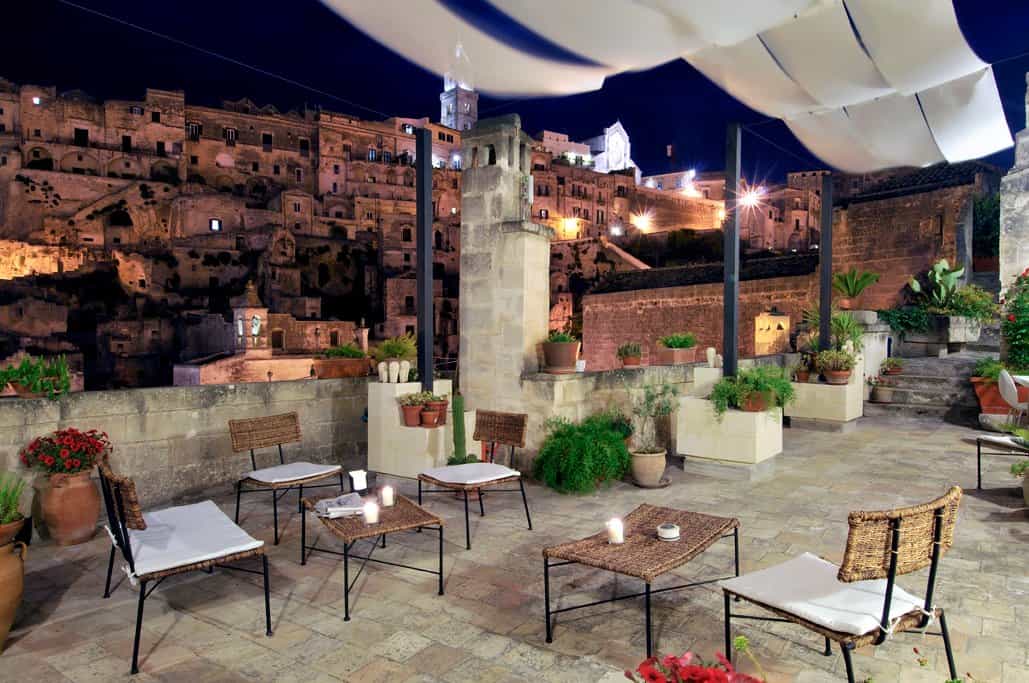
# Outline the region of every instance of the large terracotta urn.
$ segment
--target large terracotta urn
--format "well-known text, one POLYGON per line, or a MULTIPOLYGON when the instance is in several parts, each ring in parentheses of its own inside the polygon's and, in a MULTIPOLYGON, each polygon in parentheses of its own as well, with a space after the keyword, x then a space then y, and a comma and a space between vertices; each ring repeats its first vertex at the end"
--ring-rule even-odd
POLYGON ((639 486, 645 488, 659 488, 662 484, 662 479, 666 466, 666 450, 662 449, 654 452, 631 451, 631 470, 635 483, 639 486))
POLYGON ((16 542, 0 546, 0 653, 2 653, 7 636, 13 624, 16 613, 22 597, 24 585, 24 559, 27 549, 24 543, 16 542))
POLYGON ((53 474, 46 478, 38 479, 35 485, 40 494, 40 505, 43 518, 50 535, 57 544, 64 546, 80 544, 89 540, 94 536, 101 506, 100 495, 97 487, 91 479, 89 470, 73 474, 53 474))

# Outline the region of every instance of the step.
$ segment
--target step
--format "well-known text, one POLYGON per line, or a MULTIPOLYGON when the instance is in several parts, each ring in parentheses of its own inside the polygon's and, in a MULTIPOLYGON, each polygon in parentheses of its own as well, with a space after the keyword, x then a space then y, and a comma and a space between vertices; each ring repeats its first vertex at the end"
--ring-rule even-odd
POLYGON ((942 392, 929 390, 894 388, 893 393, 893 404, 925 406, 924 405, 958 406, 974 408, 978 406, 978 402, 974 392, 967 393, 961 392, 942 392))
MULTIPOLYGON (((977 357, 969 357, 964 355, 958 358, 948 357, 943 359, 935 358, 903 358, 903 374, 921 376, 928 376, 954 378, 965 378, 970 377, 979 358, 977 357)), ((981 354, 986 357, 991 354, 981 354)))
POLYGON ((930 417, 955 424, 974 427, 978 425, 979 407, 954 406, 933 404, 915 405, 899 404, 895 403, 887 404, 874 403, 866 401, 864 405, 864 417, 888 417, 906 419, 930 417))
POLYGON ((948 377, 921 375, 905 372, 897 375, 889 375, 883 376, 893 385, 901 388, 920 389, 937 389, 945 391, 957 391, 965 389, 974 394, 974 390, 968 377, 948 377))

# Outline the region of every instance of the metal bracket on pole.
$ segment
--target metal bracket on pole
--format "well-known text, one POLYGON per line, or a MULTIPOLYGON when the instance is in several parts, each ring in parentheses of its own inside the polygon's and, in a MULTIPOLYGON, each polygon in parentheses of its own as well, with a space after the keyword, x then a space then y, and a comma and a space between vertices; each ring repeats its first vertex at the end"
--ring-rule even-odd
POLYGON ((727 128, 726 149, 725 211, 726 219, 723 225, 724 237, 723 347, 723 376, 733 376, 737 373, 738 353, 738 334, 739 274, 740 263, 739 252, 739 240, 740 218, 737 210, 740 179, 741 149, 741 126, 737 123, 730 123, 727 128))
POLYGON ((432 162, 432 135, 430 130, 422 128, 416 130, 416 265, 417 288, 416 297, 417 318, 418 368, 423 390, 432 392, 433 388, 434 313, 433 308, 433 237, 432 184, 433 179, 432 162))
POLYGON ((827 173, 822 176, 821 195, 819 258, 820 262, 819 337, 819 350, 828 350, 831 346, 832 284, 833 275, 832 264, 833 257, 832 243, 833 239, 832 222, 833 187, 831 174, 827 173))

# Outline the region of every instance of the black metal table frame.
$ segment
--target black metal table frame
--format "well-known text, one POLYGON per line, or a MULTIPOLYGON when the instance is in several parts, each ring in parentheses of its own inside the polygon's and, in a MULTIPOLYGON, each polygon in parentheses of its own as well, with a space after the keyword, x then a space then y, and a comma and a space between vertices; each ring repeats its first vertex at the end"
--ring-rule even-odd
POLYGON ((1029 455, 1029 452, 1016 450, 998 451, 983 451, 983 440, 980 436, 976 438, 977 452, 977 491, 982 489, 982 455, 996 456, 1017 457, 1024 457, 1029 455))
MULTIPOLYGON (((550 568, 582 563, 574 561, 565 561, 550 563, 548 558, 544 557, 546 643, 553 643, 553 627, 552 616, 562 613, 638 597, 645 596, 646 657, 652 657, 652 629, 651 596, 654 594, 697 587, 728 579, 734 577, 722 577, 652 590, 650 582, 645 582, 645 591, 552 610, 550 606, 550 568)), ((740 575, 739 554, 739 527, 735 527, 732 533, 724 534, 718 540, 732 537, 734 541, 734 569, 736 578, 740 575)), ((614 574, 631 578, 637 578, 615 572, 614 574)), ((589 565, 581 565, 593 569, 600 569, 589 565)))
MULTIPOLYGON (((460 493, 463 489, 465 527, 466 533, 466 549, 471 550, 468 488, 434 489, 423 489, 423 481, 418 478, 418 504, 422 505, 422 494, 445 493, 460 493)), ((523 481, 519 475, 518 479, 519 489, 499 489, 489 488, 489 482, 483 482, 484 488, 475 489, 479 495, 480 516, 485 517, 483 498, 484 492, 497 493, 509 492, 516 493, 521 493, 529 531, 533 528, 523 481)), ((474 484, 469 484, 469 485, 474 488, 474 484)))
MULTIPOLYGON (((306 511, 302 514, 301 565, 306 565, 307 551, 327 553, 343 557, 344 571, 344 602, 345 612, 344 621, 350 621, 350 591, 356 583, 368 562, 372 562, 436 575, 438 579, 438 595, 444 595, 444 584, 443 549, 444 541, 442 524, 427 525, 385 533, 366 538, 373 542, 367 555, 352 555, 351 551, 358 541, 367 539, 356 539, 348 543, 343 540, 343 552, 306 544, 306 511), (386 534, 402 531, 419 531, 429 529, 439 532, 439 567, 438 571, 373 558, 372 555, 377 547, 386 548, 386 534), (364 560, 352 581, 349 577, 349 560, 352 558, 364 560)), ((331 529, 326 528, 335 537, 331 529)))

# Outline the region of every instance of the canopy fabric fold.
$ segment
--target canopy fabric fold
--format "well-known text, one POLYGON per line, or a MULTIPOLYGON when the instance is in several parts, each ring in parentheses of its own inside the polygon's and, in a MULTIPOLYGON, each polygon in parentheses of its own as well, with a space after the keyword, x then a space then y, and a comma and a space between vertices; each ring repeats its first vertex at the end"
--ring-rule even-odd
POLYGON ((979 72, 947 82, 918 94, 918 98, 935 139, 946 159, 953 162, 974 159, 1010 147, 1013 143, 1004 115, 992 68, 987 68, 979 72))

